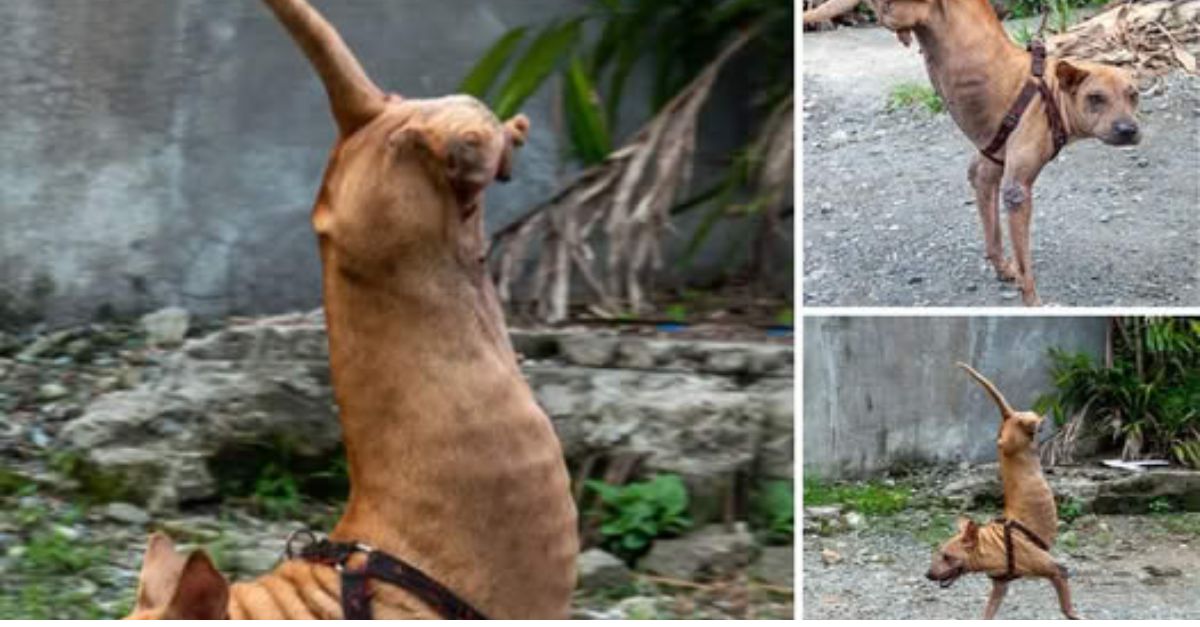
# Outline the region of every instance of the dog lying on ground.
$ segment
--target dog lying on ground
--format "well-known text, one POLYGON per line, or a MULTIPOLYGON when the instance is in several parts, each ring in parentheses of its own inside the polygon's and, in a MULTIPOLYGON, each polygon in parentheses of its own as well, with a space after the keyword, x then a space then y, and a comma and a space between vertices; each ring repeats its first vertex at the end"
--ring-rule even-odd
POLYGON ((1092 137, 1114 146, 1136 145, 1142 138, 1136 116, 1139 94, 1132 75, 1126 70, 1099 64, 1053 58, 1040 58, 1038 47, 1026 52, 1012 42, 987 0, 869 0, 882 25, 894 31, 906 46, 914 34, 920 43, 931 83, 960 129, 979 149, 969 168, 969 180, 973 186, 984 235, 986 256, 1001 280, 1016 282, 1026 306, 1041 305, 1035 284, 1031 248, 1032 188, 1042 168, 1071 140, 1092 137), (1014 257, 1005 258, 998 207, 1003 206, 1007 214, 1014 257))
POLYGON ((947 589, 964 573, 983 572, 993 579, 993 587, 984 614, 986 620, 994 617, 1007 591, 1008 581, 1022 577, 1048 578, 1056 590, 1063 615, 1072 619, 1080 618, 1072 606, 1066 569, 1056 563, 1049 552, 1057 536, 1057 512, 1053 494, 1042 472, 1036 439, 1043 417, 1033 412, 1014 411, 992 382, 965 364, 958 365, 980 384, 1000 409, 1001 424, 997 442, 1000 472, 1004 495, 1004 513, 1001 519, 982 525, 966 517, 959 520, 958 532, 934 554, 926 577, 947 589))
POLYGON ((229 585, 203 551, 181 555, 164 535, 151 536, 143 563, 133 618, 566 618, 573 595, 578 545, 575 508, 560 443, 522 376, 484 260, 483 191, 492 180, 509 178, 514 149, 523 143, 529 123, 522 115, 503 124, 481 103, 465 96, 415 101, 384 93, 371 81, 334 29, 305 0, 265 0, 305 53, 324 83, 339 132, 312 214, 321 258, 332 377, 347 455, 351 490, 345 513, 326 541, 310 536, 273 571, 254 580, 229 585))

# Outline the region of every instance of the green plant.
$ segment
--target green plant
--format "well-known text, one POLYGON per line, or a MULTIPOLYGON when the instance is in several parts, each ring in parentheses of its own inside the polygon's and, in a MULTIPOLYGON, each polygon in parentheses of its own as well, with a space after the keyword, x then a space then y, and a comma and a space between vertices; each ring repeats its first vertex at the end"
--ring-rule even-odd
POLYGON ((644 553, 655 538, 675 535, 691 527, 691 522, 687 515, 688 499, 686 487, 677 475, 662 474, 645 481, 617 486, 594 480, 587 481, 586 486, 599 496, 603 508, 600 531, 606 549, 630 561, 644 553))
POLYGON ((893 87, 889 94, 888 105, 889 110, 922 107, 933 115, 945 111, 943 100, 931 86, 914 83, 902 83, 893 87))
POLYGON ((1098 364, 1091 356, 1052 349, 1050 353, 1055 390, 1038 398, 1035 410, 1049 415, 1061 427, 1060 436, 1077 432, 1079 424, 1088 423, 1121 444, 1123 458, 1133 459, 1148 455, 1173 457, 1181 464, 1200 469, 1200 320, 1183 318, 1117 318, 1112 321, 1111 364, 1098 364))
POLYGON ((1014 40, 1015 41, 1022 46, 1026 46, 1035 38, 1035 34, 1028 24, 1021 24, 1011 35, 1014 40))
POLYGON ((1152 513, 1157 514, 1165 514, 1170 513, 1175 509, 1170 500, 1164 497, 1158 497, 1151 500, 1148 506, 1148 510, 1152 513))
POLYGON ((755 496, 752 505, 752 519, 762 531, 766 541, 771 544, 789 544, 794 542, 794 484, 790 481, 772 481, 764 484, 755 496))
POLYGON ((252 498, 253 503, 271 518, 280 519, 293 518, 301 513, 301 494, 296 479, 293 474, 273 464, 268 464, 255 482, 252 498))
POLYGON ((55 529, 40 531, 34 534, 27 545, 21 559, 22 569, 32 573, 65 575, 79 573, 107 559, 107 552, 103 546, 89 546, 70 539, 55 529))
MULTIPOLYGON (((586 282, 590 310, 612 319, 624 310, 645 313, 645 275, 664 270, 661 242, 682 213, 701 212, 677 263, 687 267, 722 220, 757 221, 759 227, 747 249, 751 274, 760 279, 771 269, 765 260, 781 246, 790 196, 793 149, 793 3, 770 0, 591 0, 580 12, 544 25, 523 25, 501 36, 468 73, 459 89, 487 101, 502 118, 512 114, 537 90, 553 80, 569 144, 570 157, 587 168, 554 195, 493 235, 491 251, 502 270, 495 277, 503 302, 512 304, 509 286, 529 276, 538 277, 522 296, 534 305, 535 316, 552 323, 566 319, 572 274, 586 282), (744 141, 719 158, 725 173, 704 189, 692 189, 700 115, 718 77, 734 58, 746 59, 738 91, 755 122, 744 141), (606 225, 603 229, 583 225, 571 240, 560 238, 550 224, 606 225), (531 257, 538 259, 538 268, 530 274, 524 264, 531 257), (627 90, 633 81, 649 89, 627 90), (629 97, 647 92, 646 102, 629 97), (621 123, 633 114, 639 124, 621 123)), ((729 275, 740 271, 730 263, 729 275)))
POLYGON ((1083 514, 1083 503, 1079 500, 1075 498, 1068 498, 1060 502, 1058 506, 1058 514, 1059 518, 1068 523, 1072 522, 1083 514))
POLYGON ((515 114, 525 101, 554 76, 558 76, 573 155, 585 164, 598 163, 608 155, 614 143, 612 133, 618 126, 628 83, 639 63, 646 63, 652 71, 649 110, 656 113, 689 83, 731 38, 751 24, 761 30, 756 38, 766 53, 762 99, 773 102, 783 99, 791 92, 792 4, 766 0, 688 0, 684 2, 662 2, 658 0, 595 0, 579 13, 540 26, 522 25, 503 34, 477 62, 461 83, 460 91, 485 99, 503 119, 515 114))
POLYGON ((885 516, 897 513, 907 507, 912 491, 910 487, 903 485, 891 485, 877 482, 830 484, 814 477, 805 477, 803 500, 806 506, 815 506, 839 504, 869 516, 885 516))

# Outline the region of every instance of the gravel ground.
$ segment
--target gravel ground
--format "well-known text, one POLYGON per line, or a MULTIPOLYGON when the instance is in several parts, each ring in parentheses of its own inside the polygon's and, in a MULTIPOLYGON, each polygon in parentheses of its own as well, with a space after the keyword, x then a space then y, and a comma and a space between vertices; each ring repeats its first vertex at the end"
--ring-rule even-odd
MULTIPOLYGON (((827 537, 805 535, 803 555, 803 603, 805 619, 957 619, 981 617, 991 585, 985 575, 966 575, 947 591, 924 579, 933 544, 950 536, 949 529, 928 528, 932 515, 926 511, 912 511, 889 518, 872 519, 863 530, 827 537), (821 552, 835 552, 839 561, 826 565, 821 552)), ((1072 596, 1078 612, 1090 619, 1200 619, 1200 536, 1200 513, 1144 516, 1084 516, 1067 527, 1052 551, 1071 572, 1072 596), (1153 576, 1145 569, 1150 565, 1170 572, 1167 576, 1153 576)), ((1062 619, 1053 589, 1045 580, 1019 580, 1012 583, 997 619, 1062 619)), ((975 512, 976 521, 991 518, 996 512, 975 512)), ((943 514, 938 526, 946 526, 953 518, 943 514)))
MULTIPOLYGON (((919 52, 901 47, 892 34, 878 27, 804 34, 804 299, 811 306, 1020 306, 1017 289, 996 279, 985 259, 974 195, 965 175, 974 150, 947 114, 933 115, 923 110, 886 111, 888 94, 898 83, 928 83, 919 52)), ((1092 139, 1075 142, 1043 171, 1034 190, 1034 264, 1040 296, 1048 306, 1191 306, 1200 304, 1200 84, 1200 78, 1173 73, 1143 97, 1143 143, 1135 148, 1112 148, 1092 139)))

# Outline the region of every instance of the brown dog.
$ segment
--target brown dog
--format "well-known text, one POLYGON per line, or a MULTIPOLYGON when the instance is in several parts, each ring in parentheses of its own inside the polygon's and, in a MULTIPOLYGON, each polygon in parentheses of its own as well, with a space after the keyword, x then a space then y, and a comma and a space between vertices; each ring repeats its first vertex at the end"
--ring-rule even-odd
POLYGON ((959 363, 961 367, 983 387, 1000 409, 1002 420, 997 442, 1001 478, 1004 494, 1004 519, 981 526, 968 518, 960 519, 957 533, 934 554, 927 578, 947 588, 964 573, 983 572, 993 578, 993 587, 984 615, 985 620, 993 618, 1006 593, 1008 581, 1024 576, 1048 578, 1057 592, 1063 614, 1072 619, 1080 618, 1072 607, 1066 571, 1054 561, 1049 551, 1057 535, 1057 512, 1052 492, 1042 473, 1036 438, 1043 417, 1033 412, 1018 412, 1012 409, 1003 396, 991 382, 969 366, 959 363))
MULTIPOLYGON (((894 31, 907 46, 915 33, 924 55, 930 80, 958 126, 981 152, 994 139, 1015 100, 1031 76, 1032 56, 1011 41, 987 0, 870 0, 881 24, 894 31)), ((977 154, 968 170, 983 228, 987 257, 1000 279, 1017 283, 1026 306, 1040 305, 1035 285, 1030 240, 1032 213, 1032 187, 1041 170, 1059 151, 1053 140, 1045 101, 1039 96, 1032 101, 997 156, 1003 165, 977 154), (1005 259, 998 209, 1001 203, 1006 208, 1014 259, 1005 259)), ((1067 140, 1092 137, 1115 146, 1133 145, 1141 140, 1136 114, 1139 94, 1132 76, 1125 70, 1099 64, 1049 58, 1046 63, 1044 79, 1057 104, 1067 140)))
MULTIPOLYGON (((409 562, 490 618, 566 618, 574 588, 577 541, 576 514, 560 444, 519 370, 499 305, 484 265, 482 191, 492 180, 508 178, 513 148, 522 144, 529 123, 521 116, 503 125, 484 105, 466 96, 422 101, 386 94, 372 83, 334 29, 303 0, 265 0, 311 61, 326 87, 339 134, 311 216, 320 247, 333 384, 349 463, 351 498, 330 539, 360 543, 409 562)), ((344 593, 334 566, 293 559, 256 580, 228 585, 203 552, 181 556, 164 536, 154 536, 147 549, 133 618, 341 618, 344 593)), ((371 579, 368 604, 375 618, 438 617, 438 613, 407 589, 371 579)), ((345 568, 359 569, 366 560, 356 553, 345 568)))

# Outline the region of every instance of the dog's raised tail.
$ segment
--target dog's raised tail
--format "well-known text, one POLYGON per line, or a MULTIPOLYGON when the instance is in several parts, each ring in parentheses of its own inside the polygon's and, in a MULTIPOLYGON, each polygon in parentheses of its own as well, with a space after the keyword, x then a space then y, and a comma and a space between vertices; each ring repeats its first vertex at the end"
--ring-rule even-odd
POLYGON ((961 362, 956 362, 956 365, 965 371, 982 386, 997 405, 1002 413, 1002 417, 1006 419, 1015 412, 1003 396, 992 382, 968 365, 961 362))
POLYGON ((329 97, 333 115, 343 136, 348 136, 382 112, 386 101, 386 94, 372 82, 357 59, 331 24, 326 20, 305 0, 264 0, 308 58, 324 84, 329 97))

